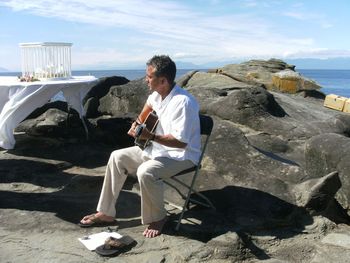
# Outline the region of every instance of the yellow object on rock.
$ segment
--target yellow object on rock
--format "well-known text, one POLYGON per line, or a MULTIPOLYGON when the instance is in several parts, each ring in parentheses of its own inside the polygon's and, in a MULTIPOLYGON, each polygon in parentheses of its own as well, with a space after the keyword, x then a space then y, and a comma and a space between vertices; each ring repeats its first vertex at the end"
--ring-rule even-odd
POLYGON ((272 81, 274 86, 278 88, 279 91, 283 92, 292 93, 296 93, 298 90, 298 80, 294 79, 283 79, 278 76, 272 76, 272 81))
POLYGON ((350 113, 350 99, 347 99, 344 104, 343 111, 343 112, 350 113))
MULTIPOLYGON (((328 95, 327 95, 324 102, 324 106, 326 107, 340 111, 343 111, 345 104, 345 103, 347 100, 349 105, 350 101, 348 98, 340 96, 334 94, 330 94, 328 95)), ((348 104, 347 109, 349 113, 350 111, 350 107, 348 104)))

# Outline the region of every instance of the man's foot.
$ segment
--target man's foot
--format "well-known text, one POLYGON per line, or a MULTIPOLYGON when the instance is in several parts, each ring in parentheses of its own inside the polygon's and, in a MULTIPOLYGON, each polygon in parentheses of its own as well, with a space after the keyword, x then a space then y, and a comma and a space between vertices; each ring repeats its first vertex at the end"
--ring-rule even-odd
POLYGON ((153 222, 147 227, 143 233, 144 236, 148 238, 153 238, 160 235, 162 232, 162 230, 167 220, 167 217, 164 217, 163 219, 159 221, 153 222))
POLYGON ((108 216, 101 212, 97 212, 97 213, 85 216, 79 223, 78 225, 82 227, 102 226, 105 226, 112 225, 116 224, 116 221, 114 217, 108 216))

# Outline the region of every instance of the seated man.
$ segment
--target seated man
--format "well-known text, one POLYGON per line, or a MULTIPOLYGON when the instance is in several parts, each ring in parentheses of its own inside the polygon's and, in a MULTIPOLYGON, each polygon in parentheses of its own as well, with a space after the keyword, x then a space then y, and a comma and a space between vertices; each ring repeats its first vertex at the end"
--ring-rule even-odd
POLYGON ((162 178, 167 178, 181 171, 192 167, 198 163, 200 152, 200 133, 199 106, 195 98, 185 90, 175 85, 176 67, 175 63, 167 56, 153 56, 147 63, 146 81, 151 92, 137 120, 132 124, 128 134, 135 137, 136 128, 144 122, 150 112, 155 111, 159 121, 154 132, 144 128, 138 138, 144 140, 150 140, 151 144, 143 150, 139 147, 135 146, 114 151, 111 155, 107 165, 103 186, 97 208, 97 213, 86 216, 78 224, 83 227, 91 226, 102 223, 106 224, 115 222, 116 210, 115 206, 119 194, 128 174, 136 174, 140 185, 141 203, 141 215, 142 223, 149 225, 142 234, 146 237, 150 238, 160 235, 167 218, 163 196, 164 192, 162 178))

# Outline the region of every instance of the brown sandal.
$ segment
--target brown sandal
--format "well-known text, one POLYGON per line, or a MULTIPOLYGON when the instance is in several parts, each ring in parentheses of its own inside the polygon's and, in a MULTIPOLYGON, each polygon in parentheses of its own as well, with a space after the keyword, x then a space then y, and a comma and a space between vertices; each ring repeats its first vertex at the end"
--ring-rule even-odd
POLYGON ((93 214, 86 216, 86 220, 90 220, 92 222, 90 223, 84 223, 86 224, 79 222, 78 224, 79 226, 84 228, 93 227, 97 227, 112 226, 117 224, 117 222, 116 220, 110 221, 104 221, 99 218, 101 217, 97 217, 96 214, 93 214))
POLYGON ((114 256, 122 252, 127 250, 130 246, 132 244, 137 242, 134 239, 129 236, 123 236, 120 238, 109 237, 105 240, 105 244, 100 246, 96 248, 95 252, 102 256, 114 256))

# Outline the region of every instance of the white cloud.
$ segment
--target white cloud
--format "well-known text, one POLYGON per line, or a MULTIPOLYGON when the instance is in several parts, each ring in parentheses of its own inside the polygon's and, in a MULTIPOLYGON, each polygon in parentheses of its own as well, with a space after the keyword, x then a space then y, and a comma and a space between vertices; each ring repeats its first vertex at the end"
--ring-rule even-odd
POLYGON ((116 49, 108 48, 100 49, 102 48, 85 48, 81 49, 72 51, 72 67, 75 69, 88 68, 92 68, 96 65, 97 66, 120 67, 127 68, 135 66, 144 65, 145 61, 146 61, 151 57, 152 53, 132 54, 128 54, 120 52, 116 49))
MULTIPOLYGON (((102 48, 98 46, 81 47, 73 52, 73 66, 79 67, 84 65, 105 64, 109 65, 127 63, 143 64, 153 54, 165 53, 185 61, 190 61, 197 64, 220 59, 247 57, 278 57, 288 54, 292 56, 304 53, 299 50, 308 50, 303 55, 308 55, 315 44, 312 37, 304 37, 290 36, 288 32, 278 33, 277 26, 261 16, 249 13, 218 15, 200 12, 196 9, 187 5, 186 1, 157 0, 153 1, 137 0, 59 0, 1 0, 0 6, 6 6, 18 12, 24 12, 43 17, 56 18, 60 20, 70 21, 107 28, 111 30, 109 42, 117 42, 120 48, 102 48), (119 35, 119 28, 128 32, 128 36, 119 35), (118 36, 118 41, 112 38, 118 36), (123 37, 123 42, 119 40, 123 37)), ((283 15, 296 19, 306 21, 316 21, 327 28, 332 26, 322 16, 299 11, 304 5, 293 6, 297 11, 283 13, 283 15)), ((257 7, 276 6, 281 6, 282 1, 263 1, 249 0, 240 2, 253 11, 257 7)), ((211 0, 210 4, 220 4, 219 0, 211 0)), ((317 51, 310 53, 316 55, 317 51)))
POLYGON ((309 19, 307 15, 299 12, 294 12, 290 11, 288 12, 284 12, 283 15, 289 17, 300 20, 305 20, 309 19))
POLYGON ((337 50, 325 48, 318 48, 318 49, 298 50, 300 51, 286 52, 284 53, 284 57, 291 58, 318 58, 323 59, 334 58, 345 57, 350 58, 350 50, 337 50))
POLYGON ((321 14, 313 13, 304 11, 296 10, 292 11, 283 12, 282 15, 288 17, 298 20, 305 21, 312 23, 318 24, 321 28, 327 29, 333 27, 333 24, 327 20, 323 14, 321 14))
POLYGON ((258 4, 258 1, 254 0, 247 0, 243 1, 242 5, 245 7, 254 7, 258 6, 259 2, 258 4))
POLYGON ((174 59, 185 59, 196 58, 201 55, 197 53, 190 53, 180 52, 178 53, 174 53, 173 55, 174 59))
POLYGON ((260 7, 267 8, 272 8, 276 6, 279 6, 284 4, 283 1, 279 0, 270 0, 266 1, 258 0, 243 0, 245 1, 240 1, 242 6, 246 8, 256 8, 260 7))

